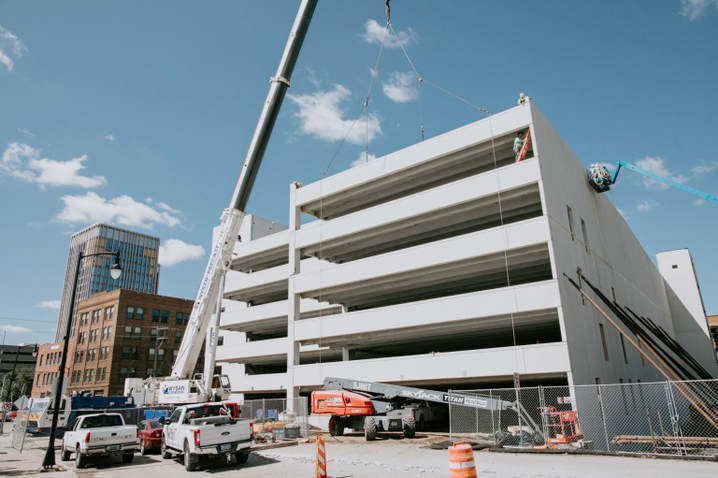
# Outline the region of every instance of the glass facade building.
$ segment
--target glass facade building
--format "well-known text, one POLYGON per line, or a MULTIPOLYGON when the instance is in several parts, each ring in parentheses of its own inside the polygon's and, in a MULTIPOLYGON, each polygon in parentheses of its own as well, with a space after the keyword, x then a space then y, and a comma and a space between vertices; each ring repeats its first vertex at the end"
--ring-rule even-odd
POLYGON ((74 280, 76 263, 79 251, 86 255, 103 252, 120 252, 120 262, 123 272, 120 280, 113 280, 108 273, 113 261, 112 257, 96 257, 84 260, 80 270, 76 295, 76 304, 99 292, 121 289, 152 294, 157 294, 160 267, 157 262, 160 239, 155 237, 103 224, 95 224, 72 235, 69 251, 56 336, 56 342, 61 342, 63 339, 74 280))

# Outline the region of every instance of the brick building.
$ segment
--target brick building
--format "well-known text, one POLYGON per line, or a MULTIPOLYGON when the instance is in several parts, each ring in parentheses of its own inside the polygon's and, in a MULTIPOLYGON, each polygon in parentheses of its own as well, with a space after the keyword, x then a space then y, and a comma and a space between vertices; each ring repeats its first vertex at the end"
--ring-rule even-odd
MULTIPOLYGON (((76 321, 73 325, 69 343, 66 375, 68 394, 89 392, 96 396, 118 396, 123 394, 125 378, 169 375, 194 303, 188 300, 119 289, 114 291, 98 293, 78 304, 76 321)), ((62 347, 60 343, 42 345, 38 355, 37 370, 32 396, 37 398, 51 394, 52 377, 57 375, 62 347)), ((200 356, 199 362, 203 363, 204 357, 200 356)))

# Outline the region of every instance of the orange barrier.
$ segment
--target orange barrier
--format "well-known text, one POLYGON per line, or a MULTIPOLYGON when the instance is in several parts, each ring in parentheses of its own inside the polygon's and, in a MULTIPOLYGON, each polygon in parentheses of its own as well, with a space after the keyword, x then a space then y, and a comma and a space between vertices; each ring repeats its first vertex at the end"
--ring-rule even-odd
POLYGON ((449 448, 449 456, 450 478, 477 478, 477 475, 472 447, 464 442, 459 442, 450 447, 449 448))
POLYGON ((315 478, 327 478, 326 463, 325 441, 323 435, 319 434, 316 439, 316 459, 315 478))

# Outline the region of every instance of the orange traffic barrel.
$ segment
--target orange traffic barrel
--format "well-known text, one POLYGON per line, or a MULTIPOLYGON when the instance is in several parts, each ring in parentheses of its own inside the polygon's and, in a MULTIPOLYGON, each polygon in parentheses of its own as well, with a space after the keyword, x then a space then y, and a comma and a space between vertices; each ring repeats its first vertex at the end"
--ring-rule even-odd
POLYGON ((459 442, 448 448, 449 454, 450 478, 476 478, 477 475, 472 447, 464 442, 459 442))

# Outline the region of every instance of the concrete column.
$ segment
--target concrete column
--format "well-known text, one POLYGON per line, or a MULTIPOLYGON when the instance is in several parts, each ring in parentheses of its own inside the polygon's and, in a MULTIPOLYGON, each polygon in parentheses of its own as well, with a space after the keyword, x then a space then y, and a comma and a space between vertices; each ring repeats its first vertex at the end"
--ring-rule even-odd
POLYGON ((295 321, 299 319, 300 311, 300 297, 295 291, 295 275, 301 272, 300 252, 296 247, 296 231, 300 229, 301 225, 301 212, 296 205, 296 197, 297 183, 292 183, 290 187, 290 207, 289 230, 289 265, 290 275, 288 279, 288 340, 289 348, 287 351, 287 371, 288 383, 284 384, 287 391, 288 407, 292 407, 293 399, 298 397, 298 387, 294 387, 294 367, 299 364, 299 344, 294 340, 295 334, 294 327, 295 321))
POLYGON ((342 347, 342 361, 349 361, 350 359, 350 349, 346 347, 342 347))

